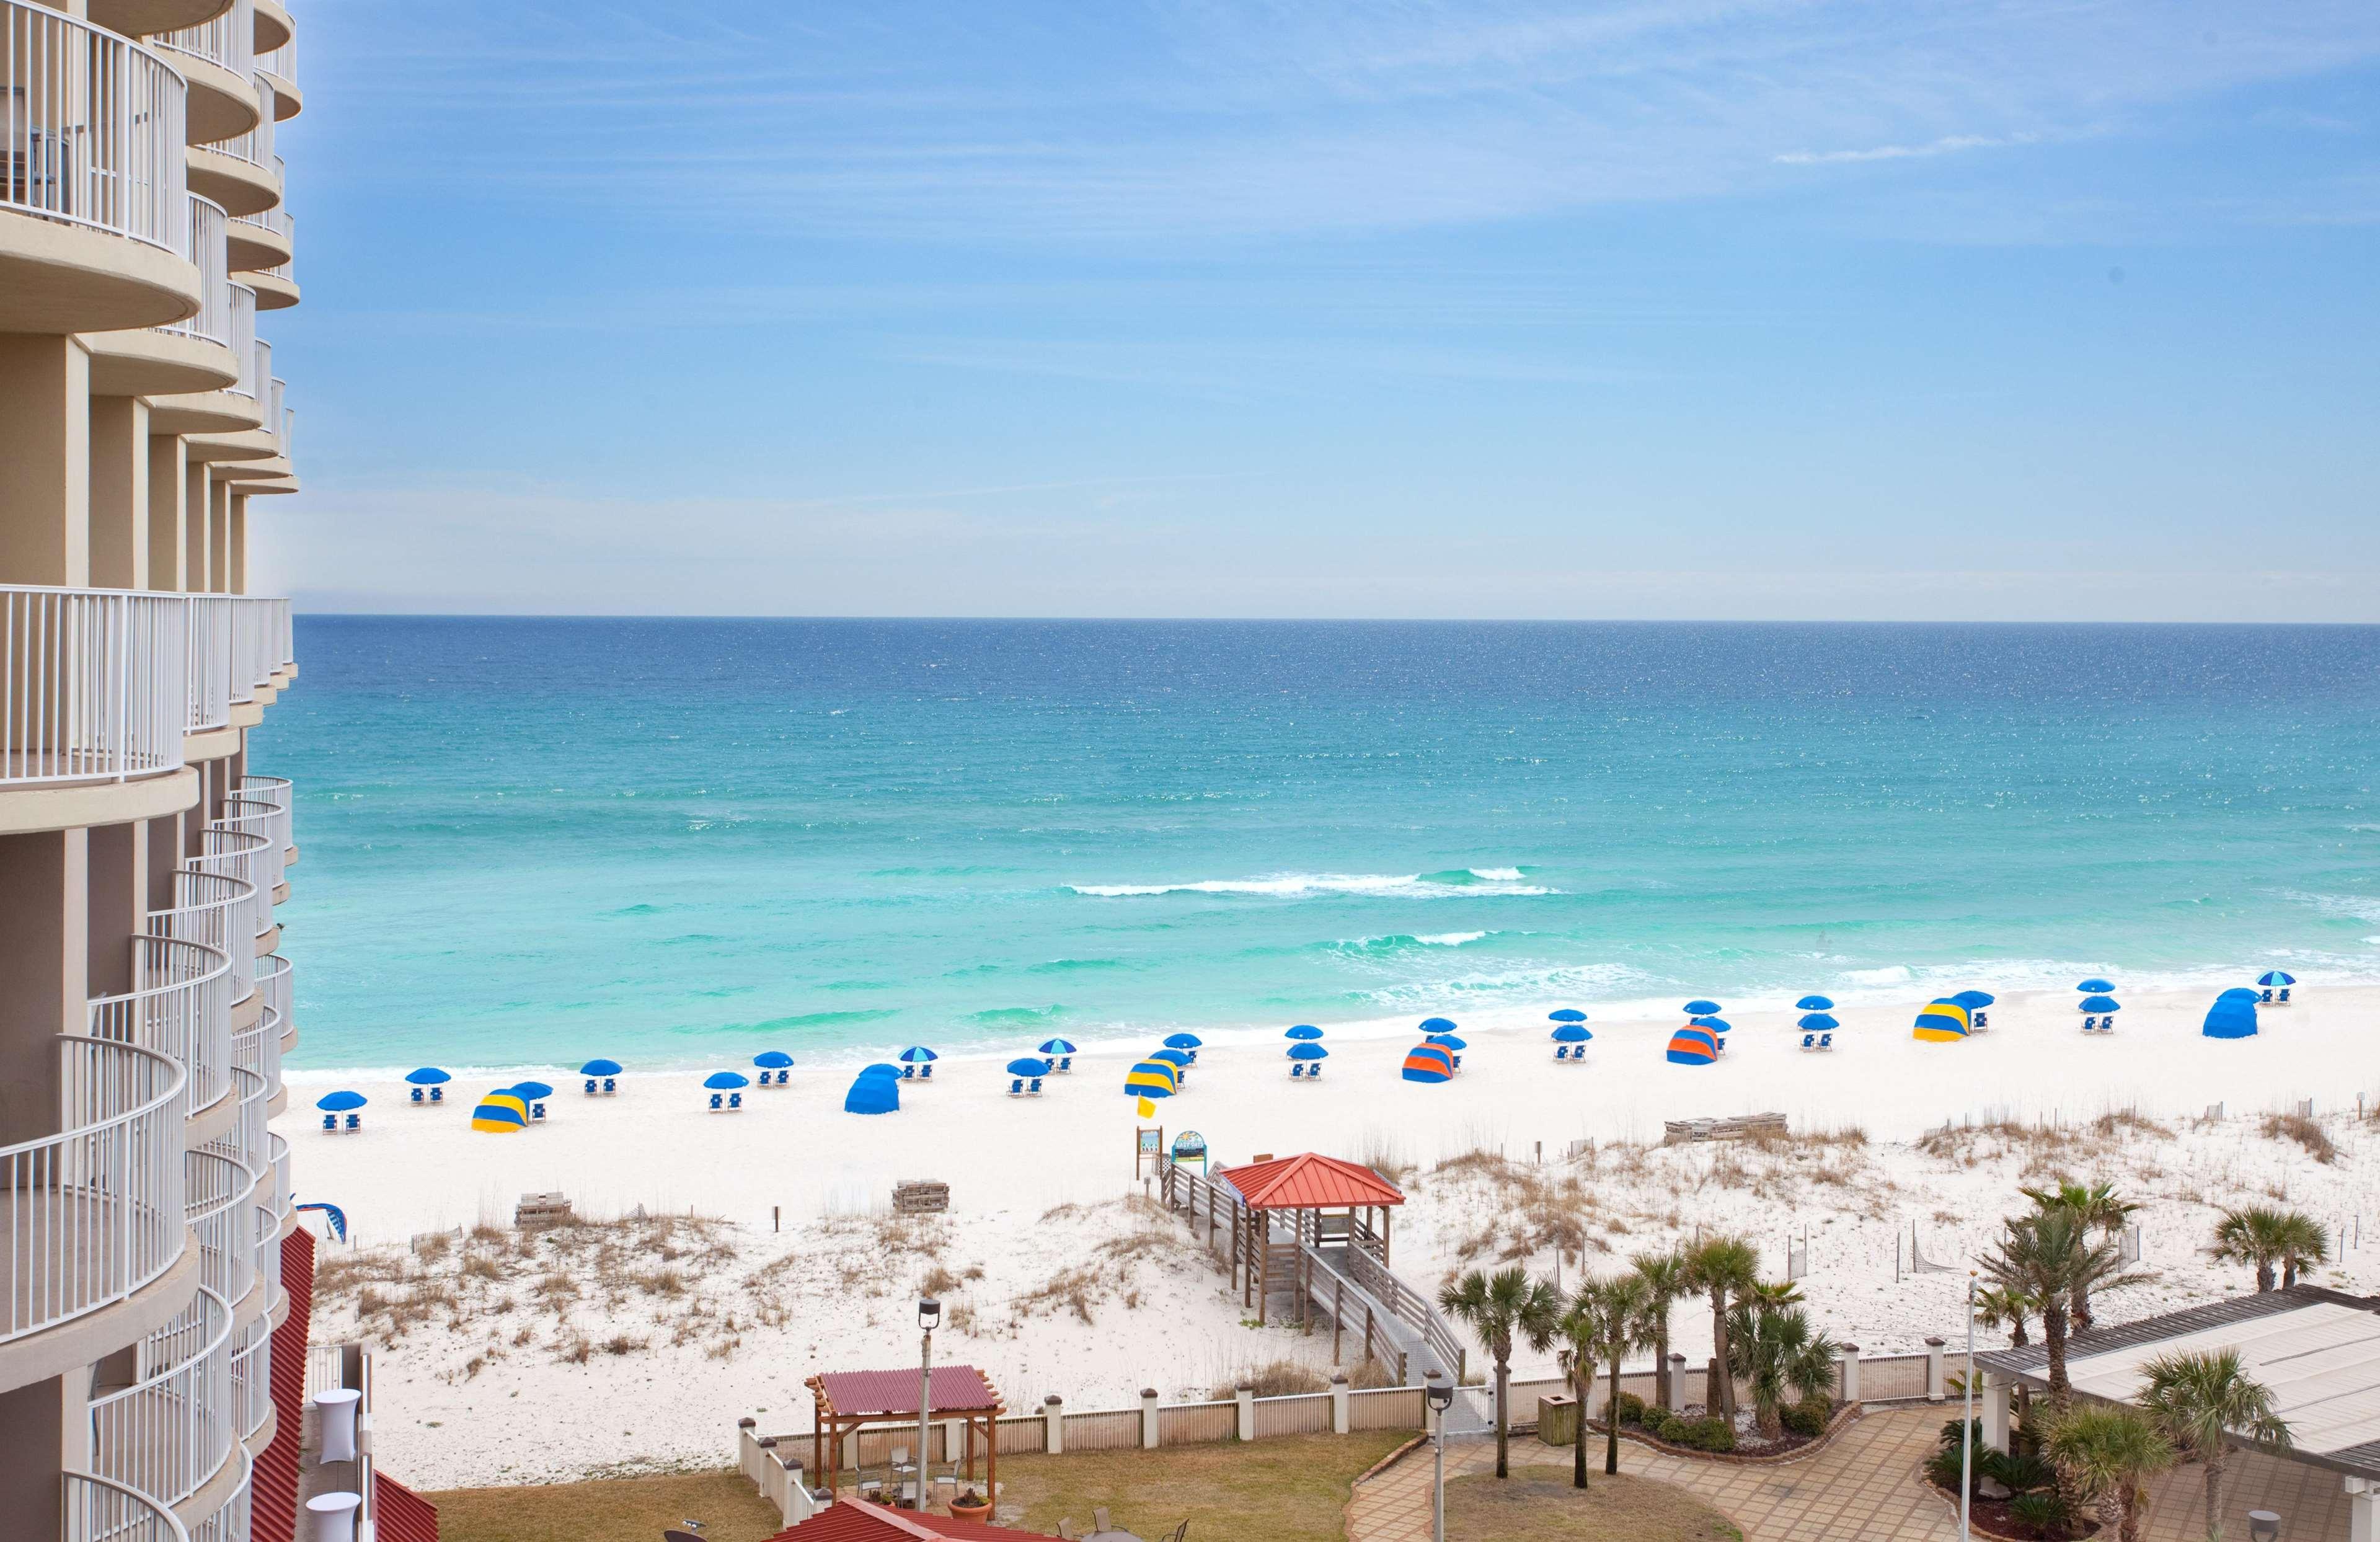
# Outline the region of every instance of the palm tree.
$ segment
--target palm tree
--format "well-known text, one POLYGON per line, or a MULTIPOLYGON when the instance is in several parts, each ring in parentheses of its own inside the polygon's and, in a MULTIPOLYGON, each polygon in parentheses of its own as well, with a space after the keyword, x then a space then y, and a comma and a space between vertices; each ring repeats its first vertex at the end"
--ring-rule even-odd
POLYGON ((2281 1289, 2292 1288, 2297 1282, 2301 1266, 2327 1262, 2329 1239, 2325 1227, 2301 1212, 2290 1211, 2284 1218, 2281 1289))
POLYGON ((2301 1265, 2327 1261, 2327 1236, 2324 1227, 2302 1213, 2266 1206, 2253 1206, 2224 1210, 2216 1229, 2211 1254, 2220 1261, 2253 1264, 2259 1294, 2275 1289, 2277 1269, 2283 1288, 2294 1284, 2301 1265))
POLYGON ((1730 1377, 1744 1380, 1751 1390, 1760 1434, 1773 1439, 1782 1432, 1779 1411, 1791 1393, 1804 1397, 1831 1389, 1837 1374, 1835 1344, 1813 1327, 1806 1312, 1798 1306, 1774 1305, 1756 1298, 1737 1304, 1730 1312, 1729 1342, 1730 1377))
POLYGON ((2143 1408, 2185 1459, 2205 1465, 2206 1542, 2223 1542, 2223 1472, 2229 1437, 2240 1437, 2267 1451, 2286 1451, 2290 1443, 2289 1425, 2275 1413, 2269 1390, 2244 1373, 2239 1351, 2228 1349, 2212 1353, 2184 1353, 2160 1356, 2143 1366, 2148 1384, 2141 1401, 2143 1408))
POLYGON ((1470 1327, 1489 1353, 1495 1366, 1495 1418, 1497 1440, 1497 1477, 1509 1477, 1509 1363, 1517 1338, 1541 1352, 1554 1342, 1562 1312, 1560 1298, 1548 1282, 1531 1278, 1523 1267, 1514 1264, 1489 1276, 1475 1269, 1440 1291, 1439 1307, 1470 1327))
POLYGON ((1684 1280, 1689 1288, 1707 1293, 1712 1308, 1715 1355, 1722 1374, 1717 1378, 1717 1405, 1708 1412, 1732 1422, 1736 1412, 1734 1390, 1726 1368, 1731 1364, 1728 1337, 1728 1311, 1730 1294, 1749 1293, 1757 1283, 1758 1255, 1752 1244, 1740 1238, 1719 1235, 1702 1240, 1684 1256, 1684 1280))
POLYGON ((2145 1479, 2169 1467, 2177 1458, 2174 1447, 2158 1427, 2140 1412, 2120 1405, 2094 1403, 2065 1413, 2050 1429, 2043 1451, 2099 1515, 2102 1538, 2131 1542, 2137 1529, 2139 1496, 2145 1479))
POLYGON ((1998 1249, 1982 1261, 1983 1273, 1997 1285, 2030 1299, 2042 1317, 2048 1393, 2053 1412, 2062 1416, 2071 1397, 2066 1365, 2069 1307, 2074 1289, 2107 1282, 2117 1276, 2119 1254, 2116 1245, 2104 1240, 2094 1242, 2082 1223, 2065 1208, 2056 1207, 2009 1220, 1998 1249))
POLYGON ((1637 1254, 1632 1261, 1633 1272, 1645 1283, 1647 1309, 1654 1324, 1656 1366, 1656 1403, 1667 1411, 1672 1402, 1669 1367, 1670 1350, 1670 1326, 1671 1310, 1675 1303, 1688 1293, 1683 1258, 1675 1249, 1664 1252, 1637 1254))
POLYGON ((1624 1273, 1603 1281, 1589 1281, 1580 1288, 1561 1323, 1563 1369, 1572 1381, 1578 1406, 1573 1459, 1573 1487, 1587 1487, 1585 1459, 1585 1410, 1598 1365, 1609 1366, 1609 1390, 1606 1405, 1607 1440, 1605 1469, 1608 1475, 1619 1473, 1618 1403, 1621 1362, 1629 1353, 1656 1346, 1659 1330, 1652 1307, 1653 1291, 1641 1273, 1624 1273))
POLYGON ((1980 1291, 1976 1297, 1977 1321, 1987 1329, 1996 1330, 2005 1327, 2010 1332, 2011 1347, 2024 1347, 2028 1344, 2027 1321, 2034 1313, 2034 1304, 2030 1298, 2014 1290, 1998 1287, 1980 1291))
MULTIPOLYGON (((2020 1190, 2041 1209, 2058 1208, 2070 1211, 2085 1227, 2109 1238, 2119 1236, 2129 1218, 2142 1207, 2119 1196, 2110 1183, 2102 1182, 2087 1185, 2063 1179, 2055 1189, 2025 1188, 2020 1190)), ((2088 1284, 2070 1293, 2069 1309, 2071 1325, 2078 1331, 2094 1326, 2088 1284)))

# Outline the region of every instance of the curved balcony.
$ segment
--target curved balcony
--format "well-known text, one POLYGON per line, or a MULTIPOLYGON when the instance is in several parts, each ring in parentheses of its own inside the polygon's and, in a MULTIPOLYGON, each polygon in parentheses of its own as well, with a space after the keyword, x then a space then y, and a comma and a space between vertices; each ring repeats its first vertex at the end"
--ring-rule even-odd
POLYGON ((150 1050, 102 1040, 57 1038, 62 1131, 0 1149, 0 1346, 122 1302, 172 1269, 182 1258, 188 1237, 184 1210, 184 1068, 150 1050))
POLYGON ((212 1512, 189 1523, 188 1535, 191 1542, 250 1542, 253 1481, 253 1459, 244 1447, 232 1454, 237 1470, 234 1487, 229 1494, 212 1512))
POLYGON ((230 280, 228 216, 212 201, 191 195, 188 200, 193 234, 193 250, 201 276, 201 309, 193 316, 155 328, 84 334, 83 342, 90 358, 90 389, 92 395, 145 396, 220 390, 238 380, 241 370, 239 349, 253 336, 253 291, 235 288, 230 280), (244 299, 245 329, 234 312, 244 299))
POLYGON ((233 1064, 248 1066, 266 1078, 268 1099, 278 1098, 284 1090, 282 1072, 282 1049, 290 1023, 291 968, 288 961, 277 953, 264 955, 257 961, 258 991, 262 1000, 257 1028, 247 1031, 263 1036, 252 1053, 243 1047, 244 1035, 235 1035, 232 1048, 233 1064))
POLYGON ((262 843, 262 853, 253 881, 258 881, 267 896, 266 925, 270 926, 270 902, 281 885, 286 848, 278 838, 279 810, 269 803, 249 800, 236 792, 225 797, 222 813, 210 825, 221 829, 252 834, 262 843))
POLYGON ((240 940, 248 942, 250 954, 246 971, 235 970, 235 979, 240 983, 236 1000, 246 1002, 254 990, 256 958, 261 955, 253 944, 273 928, 267 863, 273 856, 265 838, 249 832, 226 831, 212 823, 198 832, 200 854, 183 862, 182 872, 222 875, 247 885, 249 892, 234 925, 235 941, 229 951, 237 952, 240 940))
MULTIPOLYGON (((293 807, 294 803, 294 785, 286 777, 244 774, 235 785, 234 791, 244 799, 265 804, 277 811, 275 832, 285 851, 284 860, 285 871, 289 858, 295 852, 293 807)), ((285 631, 287 612, 285 604, 277 614, 282 627, 285 631)), ((281 646, 285 652, 288 644, 285 640, 281 646)), ((283 1003, 285 1017, 286 1004, 285 996, 283 1003)))
POLYGON ((200 1247, 200 1283, 219 1294, 228 1307, 246 1304, 257 1279, 257 1259, 252 1213, 257 1176, 241 1163, 219 1151, 202 1148, 185 1153, 188 1222, 200 1247))
POLYGON ((167 55, 188 83, 187 134, 190 144, 213 144, 253 130, 262 115, 253 55, 254 28, 249 0, 236 0, 231 8, 199 24, 153 36, 150 45, 167 55))
POLYGON ((168 1507, 129 1487, 91 1473, 70 1470, 64 1472, 63 1542, 189 1542, 188 1533, 168 1507))
POLYGON ((180 597, 126 591, 0 586, 0 790, 145 779, 178 770, 183 764, 181 739, 187 715, 188 632, 180 597))
MULTIPOLYGON (((255 1452, 255 1441, 267 1431, 275 1415, 270 1388, 272 1321, 261 1314, 243 1330, 236 1330, 231 1359, 232 1409, 235 1434, 255 1452)), ((277 1237, 271 1244, 277 1250, 277 1237)))
POLYGON ((87 0, 88 18, 96 24, 128 37, 145 37, 197 26, 225 11, 231 0, 87 0))
POLYGON ((187 86, 164 55, 73 16, 19 0, 0 0, 0 331, 66 334, 125 330, 173 322, 201 309, 199 273, 193 264, 185 160, 187 86))
POLYGON ((231 1457, 236 1423, 231 1389, 232 1318, 228 1304, 213 1287, 201 1286, 186 1310, 134 1345, 137 1378, 129 1385, 92 1397, 90 1406, 92 1471, 171 1507, 192 1499, 223 1471, 231 1457))
POLYGON ((257 691, 271 688, 273 678, 283 663, 288 602, 272 597, 234 597, 233 659, 233 700, 253 700, 257 691))
MULTIPOLYGON (((245 273, 287 267, 292 258, 294 222, 285 207, 278 206, 231 220, 226 230, 228 264, 232 272, 245 273)), ((277 308, 267 304, 264 309, 277 308)))
POLYGON ((235 1062, 231 1027, 231 961, 222 950, 169 937, 143 936, 132 939, 134 989, 127 993, 92 1000, 88 1007, 88 1035, 92 1038, 137 1046, 179 1062, 189 1074, 186 1113, 195 1119, 233 1091, 227 1069, 235 1062))
MULTIPOLYGON (((263 409, 254 385, 269 369, 270 345, 254 337, 254 318, 258 301, 252 285, 246 275, 233 284, 233 349, 239 370, 236 380, 215 390, 151 396, 151 431, 182 435, 240 434, 261 428, 263 409)), ((202 454, 193 458, 210 458, 202 454)))
POLYGON ((257 213, 281 201, 284 166, 273 148, 274 106, 272 89, 261 75, 249 78, 259 103, 259 115, 249 129, 213 143, 189 145, 184 153, 188 188, 219 202, 234 216, 257 213))
MULTIPOLYGON (((302 93, 298 86, 294 37, 286 37, 277 47, 257 49, 258 68, 273 90, 276 119, 284 122, 303 111, 302 93)), ((260 24, 260 33, 266 29, 260 24)))
POLYGON ((247 1000, 254 989, 253 917, 259 901, 255 889, 245 880, 220 869, 238 862, 237 855, 195 857, 174 874, 175 905, 150 913, 150 929, 153 934, 205 945, 230 957, 231 997, 235 1004, 247 1000))

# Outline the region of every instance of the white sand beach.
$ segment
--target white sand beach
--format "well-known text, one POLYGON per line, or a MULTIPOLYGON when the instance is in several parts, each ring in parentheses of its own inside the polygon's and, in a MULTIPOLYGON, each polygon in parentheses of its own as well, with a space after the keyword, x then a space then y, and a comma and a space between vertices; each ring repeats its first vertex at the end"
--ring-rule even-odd
MULTIPOLYGON (((460 1076, 441 1108, 410 1106, 401 1084, 296 1075, 283 1127, 300 1155, 301 1198, 340 1205, 358 1248, 328 1248, 322 1333, 355 1328, 380 1345, 381 1437, 392 1459, 430 1487, 715 1462, 741 1414, 782 1428, 807 1422, 802 1378, 820 1369, 905 1364, 916 1352, 910 1299, 927 1284, 954 1304, 938 1353, 985 1366, 1015 1408, 1058 1392, 1075 1408, 1122 1406, 1144 1384, 1175 1396, 1285 1355, 1328 1366, 1329 1340, 1244 1325, 1239 1301, 1175 1226, 1133 1202, 1135 1105, 1120 1090, 1128 1053, 1097 1050, 1037 1099, 1010 1099, 999 1061, 946 1058, 892 1116, 843 1113, 852 1067, 797 1067, 787 1087, 747 1090, 740 1113, 707 1113, 697 1073, 624 1076, 618 1097, 588 1099, 557 1067, 549 1120, 516 1136, 470 1133, 472 1096, 505 1077, 460 1076), (565 1191, 583 1215, 696 1214, 705 1224, 609 1230, 549 1257, 498 1237, 414 1240, 481 1224, 508 1232, 513 1201, 530 1190, 565 1191), (334 1082, 370 1096, 362 1133, 324 1135, 306 1110, 334 1082), (949 1182, 949 1217, 895 1222, 885 1212, 900 1178, 949 1182)), ((2209 1263, 2201 1250, 2216 1208, 2278 1198, 2342 1227, 2348 1245, 2323 1281, 2380 1289, 2380 1212, 2355 1219, 2380 1160, 2355 1100, 2380 1092, 2380 989, 2311 989, 2248 1041, 2207 1041, 2197 1029, 2211 991, 2129 1000, 2117 1034, 2083 1038, 2070 994, 2002 998, 1986 1035, 1947 1046, 1910 1038, 1913 1004, 1844 1009, 1833 1054, 1803 1053, 1789 1012, 1732 1013, 1729 1054, 1708 1068, 1670 1066, 1661 1052, 1675 1021, 1597 1022, 1585 1064, 1557 1064, 1539 1019, 1465 1017, 1464 1073, 1441 1087, 1401 1081, 1402 1039, 1333 1036, 1322 1082, 1291 1081, 1280 1038, 1210 1040, 1181 1097, 1159 1105, 1167 1133, 1197 1129, 1221 1161, 1318 1149, 1394 1168, 1411 1196, 1394 1232, 1398 1271, 1432 1288, 1452 1269, 1513 1256, 1570 1279, 1706 1228, 1747 1233, 1779 1274, 1789 1232, 1812 1238, 1807 1295, 1829 1332, 1876 1352, 1960 1330, 1964 1260, 1988 1245, 2018 1186, 2062 1172, 2111 1179, 2143 1202, 2147 1281, 2109 1300, 2107 1320, 2252 1287, 2245 1269, 2209 1263), (1658 1148, 1664 1119, 1781 1111, 1801 1140, 1760 1150, 1731 1143, 1658 1148), (2265 1130, 2264 1118, 2313 1099, 2328 1152, 2265 1130), (1962 1269, 1895 1281, 1895 1250, 1913 1226, 1927 1257, 1962 1269), (1928 1136, 1947 1121, 1990 1127, 1928 1136)), ((1682 1306, 1674 1327, 1685 1354, 1707 1349, 1706 1315, 1682 1306)))

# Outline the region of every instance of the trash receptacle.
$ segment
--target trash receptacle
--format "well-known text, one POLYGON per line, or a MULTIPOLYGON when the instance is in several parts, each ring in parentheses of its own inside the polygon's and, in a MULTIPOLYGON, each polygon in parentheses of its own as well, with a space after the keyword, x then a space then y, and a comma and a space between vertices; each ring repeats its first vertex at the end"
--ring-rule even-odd
POLYGON ((1548 1395, 1538 1398, 1537 1435, 1540 1440, 1548 1445, 1560 1448, 1573 1445, 1577 1435, 1578 1406, 1576 1399, 1568 1395, 1548 1395))

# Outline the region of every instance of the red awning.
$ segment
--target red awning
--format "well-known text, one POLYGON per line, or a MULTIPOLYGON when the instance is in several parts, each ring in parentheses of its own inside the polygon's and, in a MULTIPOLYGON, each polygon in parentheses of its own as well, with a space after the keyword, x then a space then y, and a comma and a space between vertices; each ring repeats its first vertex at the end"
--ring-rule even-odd
POLYGON ((1366 1166, 1318 1154, 1307 1153, 1229 1169, 1221 1175, 1253 1209, 1354 1208, 1401 1206, 1404 1197, 1401 1191, 1366 1166))
MULTIPOLYGON (((918 1413, 919 1372, 911 1370, 823 1373, 808 1379, 828 1412, 842 1418, 914 1415, 918 1413)), ((937 1366, 931 1372, 931 1412, 938 1415, 996 1412, 1004 1406, 989 1380, 976 1366, 959 1365, 937 1366)))

